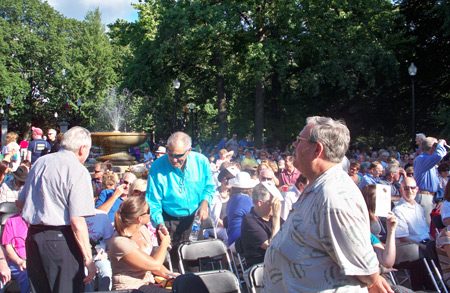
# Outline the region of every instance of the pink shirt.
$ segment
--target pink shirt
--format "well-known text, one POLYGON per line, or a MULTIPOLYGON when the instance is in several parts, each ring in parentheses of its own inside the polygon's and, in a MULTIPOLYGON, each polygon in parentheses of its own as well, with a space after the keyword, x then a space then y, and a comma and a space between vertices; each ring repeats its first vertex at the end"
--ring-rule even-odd
POLYGON ((20 148, 24 148, 27 149, 29 144, 28 141, 24 140, 22 140, 19 144, 20 148))
POLYGON ((287 169, 280 173, 279 176, 280 185, 286 185, 290 186, 295 185, 296 182, 298 178, 301 174, 300 171, 295 168, 294 167, 294 171, 291 173, 289 173, 287 169))
POLYGON ((17 214, 7 219, 4 229, 2 237, 2 245, 11 244, 20 258, 26 259, 25 240, 27 236, 28 226, 21 218, 20 214, 17 214))

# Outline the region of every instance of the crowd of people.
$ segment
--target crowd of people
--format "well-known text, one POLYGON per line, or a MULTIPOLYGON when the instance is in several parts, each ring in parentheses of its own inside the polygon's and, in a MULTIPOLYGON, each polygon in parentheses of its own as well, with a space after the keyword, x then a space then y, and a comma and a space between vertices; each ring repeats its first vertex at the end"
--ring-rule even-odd
MULTIPOLYGON (((73 127, 64 134, 49 129, 45 140, 41 128, 32 127, 32 140, 29 144, 25 139, 18 145, 16 133, 7 133, 0 166, 0 202, 14 202, 22 212, 8 219, 3 230, 0 258, 0 275, 4 285, 12 278, 18 281, 21 292, 41 292, 66 291, 83 292, 136 289, 146 292, 167 292, 172 280, 178 277, 178 246, 190 238, 193 222, 211 217, 218 237, 234 252, 239 245, 248 265, 264 263, 264 292, 294 292, 335 290, 340 289, 351 292, 393 292, 383 274, 392 270, 396 260, 396 246, 405 243, 415 245, 426 253, 428 243, 435 243, 446 281, 450 286, 450 231, 446 228, 435 236, 431 217, 440 214, 445 225, 450 224, 450 191, 448 186, 449 164, 445 141, 417 134, 417 148, 401 154, 395 147, 368 152, 350 148, 350 132, 342 121, 324 117, 310 117, 294 143, 283 151, 278 149, 256 148, 250 136, 239 140, 235 133, 231 139, 223 138, 216 147, 203 149, 198 144, 194 147, 190 136, 182 132, 175 132, 164 143, 129 150, 139 163, 124 173, 116 172, 110 162, 95 162, 90 175, 84 164, 90 154, 91 142, 89 131, 81 127, 73 127), (387 188, 393 210, 381 216, 376 208, 378 188, 387 188), (167 268, 167 252, 174 268, 173 272, 167 268)), ((417 261, 407 268, 411 271, 411 286, 412 290, 433 289, 422 262, 417 261)), ((199 238, 214 237, 213 229, 206 229, 199 238)))

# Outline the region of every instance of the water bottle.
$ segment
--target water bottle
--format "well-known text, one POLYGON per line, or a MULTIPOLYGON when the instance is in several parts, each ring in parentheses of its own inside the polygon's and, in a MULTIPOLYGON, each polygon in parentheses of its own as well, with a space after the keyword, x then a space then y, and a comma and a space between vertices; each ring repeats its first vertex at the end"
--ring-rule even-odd
POLYGON ((189 241, 193 242, 198 240, 198 238, 200 227, 201 222, 200 222, 198 214, 194 219, 191 232, 189 237, 189 241))

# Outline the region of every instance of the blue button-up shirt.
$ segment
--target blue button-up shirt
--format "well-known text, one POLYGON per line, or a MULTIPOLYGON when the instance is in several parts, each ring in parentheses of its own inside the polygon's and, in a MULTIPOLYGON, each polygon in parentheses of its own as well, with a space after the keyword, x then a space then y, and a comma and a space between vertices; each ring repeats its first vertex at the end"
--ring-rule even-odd
POLYGON ((359 188, 362 190, 362 189, 365 185, 372 184, 376 184, 380 181, 380 177, 378 177, 375 179, 372 174, 368 174, 364 175, 361 181, 359 188))
POLYGON ((152 223, 155 227, 159 224, 164 223, 162 214, 163 210, 168 214, 175 217, 183 217, 193 214, 199 207, 201 201, 206 200, 210 205, 215 192, 215 187, 209 162, 204 155, 191 151, 186 160, 184 172, 179 168, 174 168, 169 161, 168 155, 164 155, 153 163, 149 172, 148 183, 146 197, 151 209, 151 217, 152 223))
POLYGON ((416 181, 417 185, 421 191, 436 192, 438 191, 439 184, 438 173, 436 166, 443 158, 448 153, 442 143, 438 143, 435 151, 431 156, 423 152, 414 160, 414 177, 416 181))

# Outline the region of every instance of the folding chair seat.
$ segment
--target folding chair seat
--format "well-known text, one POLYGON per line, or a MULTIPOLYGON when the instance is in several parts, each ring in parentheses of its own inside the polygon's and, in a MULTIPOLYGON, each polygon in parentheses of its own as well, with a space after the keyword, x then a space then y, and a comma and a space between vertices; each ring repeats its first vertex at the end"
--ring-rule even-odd
POLYGON ((258 293, 262 287, 263 279, 264 268, 264 264, 263 263, 261 264, 256 264, 251 267, 244 272, 244 278, 247 285, 248 290, 253 293, 258 293))
POLYGON ((219 239, 206 239, 193 242, 187 242, 180 245, 178 249, 180 273, 185 274, 184 262, 194 263, 198 263, 200 272, 202 271, 205 263, 213 263, 213 270, 214 268, 214 263, 218 263, 219 266, 222 270, 222 262, 223 256, 225 256, 229 267, 230 271, 233 271, 231 263, 229 256, 227 252, 227 248, 223 242, 219 239))
POLYGON ((185 274, 180 276, 175 279, 173 285, 172 289, 174 293, 200 293, 207 292, 222 293, 241 292, 238 281, 234 274, 230 271, 226 270, 217 270, 215 271, 201 272, 185 274))

